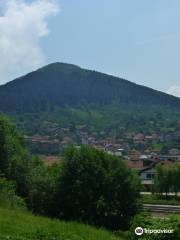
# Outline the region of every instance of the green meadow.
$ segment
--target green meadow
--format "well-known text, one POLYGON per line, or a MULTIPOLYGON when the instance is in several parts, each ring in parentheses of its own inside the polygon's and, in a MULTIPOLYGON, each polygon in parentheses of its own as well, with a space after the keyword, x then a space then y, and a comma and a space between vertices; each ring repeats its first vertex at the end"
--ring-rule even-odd
POLYGON ((65 240, 120 240, 123 239, 115 236, 111 233, 105 230, 100 229, 98 230, 92 227, 78 223, 72 222, 67 223, 63 221, 49 219, 44 217, 35 216, 28 212, 24 211, 13 210, 3 209, 0 208, 0 239, 5 240, 65 240))

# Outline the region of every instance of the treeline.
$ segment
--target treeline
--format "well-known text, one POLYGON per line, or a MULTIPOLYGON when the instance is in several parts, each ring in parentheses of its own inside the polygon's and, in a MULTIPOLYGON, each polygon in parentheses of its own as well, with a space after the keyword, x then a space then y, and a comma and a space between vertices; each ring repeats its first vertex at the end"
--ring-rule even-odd
POLYGON ((128 228, 133 217, 137 212, 139 208, 139 201, 140 183, 137 175, 125 166, 122 161, 99 150, 84 146, 79 149, 72 146, 67 149, 62 161, 47 167, 38 157, 31 157, 24 148, 23 139, 9 121, 4 117, 0 117, 0 184, 0 192, 2 193, 3 185, 6 190, 9 183, 14 182, 17 194, 23 198, 26 203, 28 208, 35 213, 57 218, 82 222, 97 226, 101 226, 115 230, 128 228))
POLYGON ((171 166, 164 166, 160 164, 157 166, 156 170, 156 174, 154 187, 154 191, 159 194, 162 195, 164 192, 167 196, 168 194, 169 193, 175 193, 176 196, 179 191, 180 193, 180 163, 176 163, 171 166))

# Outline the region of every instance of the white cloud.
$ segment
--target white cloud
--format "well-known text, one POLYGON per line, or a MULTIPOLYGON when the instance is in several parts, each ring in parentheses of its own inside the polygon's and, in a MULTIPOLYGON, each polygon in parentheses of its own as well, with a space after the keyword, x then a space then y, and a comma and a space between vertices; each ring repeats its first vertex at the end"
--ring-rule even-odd
POLYGON ((47 23, 47 19, 49 16, 57 14, 59 10, 59 8, 56 2, 51 0, 40 0, 32 1, 28 3, 23 0, 0 0, 0 5, 2 10, 0 18, 0 85, 10 79, 41 66, 45 63, 45 57, 43 51, 40 46, 40 39, 45 36, 49 35, 49 31, 47 23))
POLYGON ((167 93, 175 96, 180 97, 180 86, 176 85, 173 85, 168 89, 167 93))

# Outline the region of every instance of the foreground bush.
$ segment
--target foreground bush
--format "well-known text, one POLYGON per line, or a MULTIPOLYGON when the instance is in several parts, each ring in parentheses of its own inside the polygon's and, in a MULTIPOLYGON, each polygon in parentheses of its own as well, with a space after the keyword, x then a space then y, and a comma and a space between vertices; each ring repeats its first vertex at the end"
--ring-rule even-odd
POLYGON ((60 172, 60 168, 59 164, 54 164, 50 166, 46 166, 40 159, 36 157, 32 161, 30 165, 29 172, 28 176, 27 177, 28 189, 27 204, 30 210, 37 214, 45 215, 50 216, 55 216, 57 211, 57 203, 58 199, 56 198, 57 184, 58 183, 57 179, 59 178, 60 172))
POLYGON ((24 149, 23 139, 16 129, 5 116, 0 115, 0 174, 6 178, 6 179, 15 181, 16 183, 16 189, 18 194, 24 197, 28 196, 27 195, 27 189, 26 178, 28 174, 28 164, 30 160, 30 157, 27 152, 25 148, 24 149))
POLYGON ((59 180, 59 187, 57 196, 58 202, 58 216, 67 220, 76 220, 89 223, 94 225, 103 226, 110 229, 117 229, 121 228, 123 229, 128 227, 132 217, 135 215, 138 209, 138 200, 140 187, 140 183, 136 175, 124 165, 122 161, 115 157, 109 155, 104 152, 84 146, 79 149, 72 147, 67 150, 62 168, 62 174, 59 180))
POLYGON ((26 208, 25 203, 23 199, 16 195, 15 190, 15 185, 11 182, 10 182, 3 178, 0 178, 0 207, 11 209, 18 209, 25 210, 26 208))
POLYGON ((178 215, 171 216, 170 218, 163 218, 165 219, 159 218, 152 218, 148 213, 144 213, 136 216, 132 222, 131 228, 130 228, 128 240, 140 240, 138 239, 146 240, 175 240, 180 239, 180 216, 178 215), (162 229, 161 230, 165 229, 168 230, 173 230, 173 232, 172 234, 168 233, 164 234, 165 233, 156 233, 150 234, 144 233, 143 235, 139 236, 138 237, 135 233, 135 229, 138 227, 149 229, 154 230, 162 229))

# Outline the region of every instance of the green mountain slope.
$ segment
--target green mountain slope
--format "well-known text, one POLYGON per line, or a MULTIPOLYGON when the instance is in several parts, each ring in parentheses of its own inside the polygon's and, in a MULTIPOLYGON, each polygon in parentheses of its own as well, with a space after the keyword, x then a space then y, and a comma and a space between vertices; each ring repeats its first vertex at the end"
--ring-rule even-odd
POLYGON ((66 223, 61 221, 55 220, 51 220, 47 218, 35 216, 27 212, 22 212, 13 210, 9 210, 0 208, 0 239, 5 240, 5 239, 12 240, 71 240, 122 240, 122 238, 115 237, 115 236, 107 231, 103 230, 98 230, 92 227, 81 224, 75 223, 66 223))
POLYGON ((95 105, 100 106, 125 104, 127 107, 132 104, 146 106, 146 107, 154 105, 175 107, 180 108, 180 99, 146 87, 138 85, 123 79, 97 72, 83 69, 74 65, 59 63, 55 63, 46 66, 40 69, 8 83, 0 87, 0 111, 7 112, 17 111, 24 112, 28 112, 47 111, 52 110, 56 107, 73 106, 80 106, 95 105))
POLYGON ((73 142, 82 143, 82 137, 79 133, 79 129, 83 129, 89 136, 93 134, 96 135, 96 139, 101 138, 112 137, 123 138, 124 134, 128 132, 143 132, 149 134, 153 132, 162 133, 169 131, 177 132, 179 125, 175 124, 180 121, 180 98, 175 97, 143 86, 138 85, 126 80, 98 72, 83 69, 74 65, 62 63, 54 63, 12 81, 0 87, 0 112, 5 113, 12 116, 18 128, 28 135, 33 135, 37 134, 50 136, 54 139, 57 138, 61 141, 64 137, 69 136, 73 142), (69 128, 69 135, 64 133, 62 128, 69 128))

